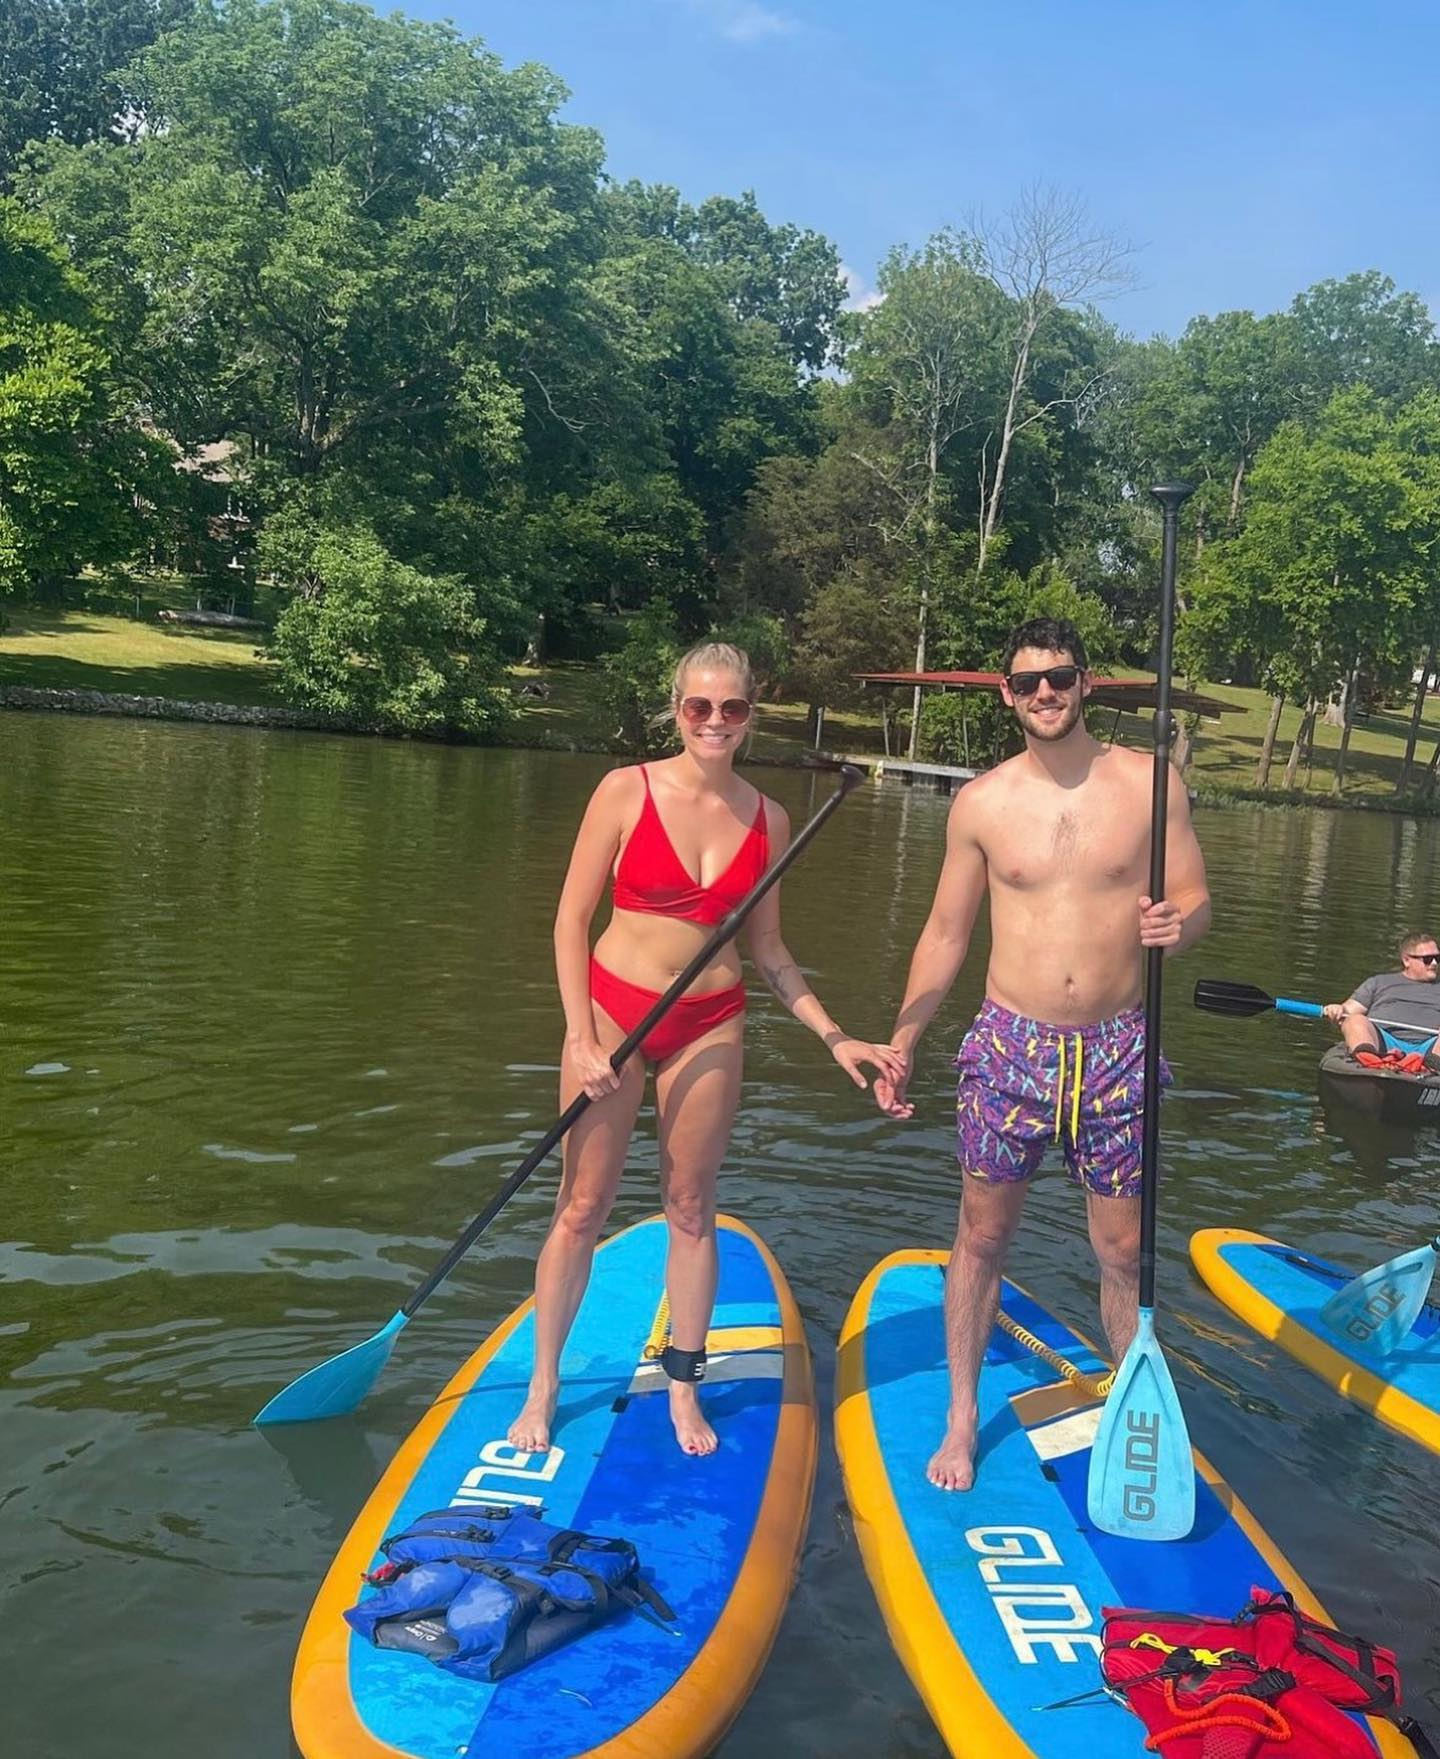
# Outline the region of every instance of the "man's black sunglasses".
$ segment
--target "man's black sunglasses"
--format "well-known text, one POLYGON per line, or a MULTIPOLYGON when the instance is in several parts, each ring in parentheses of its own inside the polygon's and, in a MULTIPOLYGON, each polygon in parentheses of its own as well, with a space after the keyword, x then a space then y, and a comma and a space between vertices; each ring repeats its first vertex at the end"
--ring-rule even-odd
POLYGON ((1412 953, 1405 956, 1429 966, 1440 962, 1440 952, 1433 953, 1412 953))
POLYGON ((1014 672, 1008 675, 1006 682, 1012 694, 1018 697, 1029 697, 1037 692, 1043 678, 1055 692, 1065 692, 1073 688, 1082 674, 1082 669, 1074 665, 1059 665, 1042 670, 1014 672))

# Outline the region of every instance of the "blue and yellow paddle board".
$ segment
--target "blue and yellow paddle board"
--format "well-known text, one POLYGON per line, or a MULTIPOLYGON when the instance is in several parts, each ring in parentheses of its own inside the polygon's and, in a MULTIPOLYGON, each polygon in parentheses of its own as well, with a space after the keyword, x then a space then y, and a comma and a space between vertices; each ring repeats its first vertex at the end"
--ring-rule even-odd
POLYGON ((292 1681, 292 1724, 305 1759, 577 1759, 685 1759, 710 1752, 749 1695, 771 1648, 796 1571, 807 1521, 817 1454, 817 1425, 810 1363, 801 1320, 783 1274, 761 1240, 739 1221, 719 1218, 720 1279, 702 1402, 721 1439, 719 1451, 706 1459, 685 1456, 673 1438, 664 1373, 642 1353, 656 1326, 662 1291, 667 1229, 654 1217, 610 1239, 596 1255, 592 1279, 564 1355, 561 1405, 548 1455, 518 1454, 504 1438, 526 1390, 532 1356, 533 1302, 514 1312, 457 1373, 400 1449, 356 1520, 319 1592, 302 1637, 292 1681), (677 1616, 670 1631, 628 1612, 493 1686, 463 1680, 414 1655, 376 1649, 343 1622, 384 1539, 428 1511, 500 1502, 539 1507, 556 1523, 635 1542, 645 1574, 677 1616))
POLYGON ((1356 1274, 1261 1235, 1242 1229, 1216 1228, 1198 1231, 1191 1238, 1191 1256, 1196 1269, 1218 1299, 1246 1324, 1276 1343, 1344 1395, 1393 1428, 1440 1453, 1440 1306, 1428 1302, 1400 1347, 1381 1357, 1325 1326, 1319 1308, 1356 1274))
MULTIPOLYGON (((1248 1601, 1252 1585, 1288 1588, 1306 1609, 1321 1616, 1314 1598, 1214 1470, 1197 1454, 1197 1520, 1190 1538, 1166 1544, 1120 1539, 1090 1527, 1086 1509, 1087 1475, 1101 1404, 1072 1388, 1032 1352, 997 1328, 981 1368, 977 1479, 970 1492, 943 1492, 927 1483, 924 1467, 944 1428, 949 1393, 941 1306, 947 1252, 910 1250, 892 1254, 870 1273, 851 1306, 841 1338, 835 1426, 845 1483, 864 1563, 897 1651, 953 1755, 978 1759, 1144 1759, 1146 1731, 1134 1714, 1102 1694, 1058 1707, 1098 1686, 1102 1607, 1109 1605, 1233 1615, 1248 1601)), ((1008 1282, 1001 1303, 1009 1318, 1091 1377, 1107 1367, 1087 1342, 1008 1282)), ((1366 1725, 1380 1755, 1413 1757, 1413 1746, 1391 1726, 1374 1719, 1366 1725)))

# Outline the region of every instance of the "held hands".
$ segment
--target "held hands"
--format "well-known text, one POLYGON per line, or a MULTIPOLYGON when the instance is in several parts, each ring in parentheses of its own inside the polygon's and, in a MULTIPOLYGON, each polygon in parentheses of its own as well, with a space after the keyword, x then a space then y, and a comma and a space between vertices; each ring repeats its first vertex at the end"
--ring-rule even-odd
POLYGON ((1148 948, 1155 947, 1170 949, 1178 946, 1182 936, 1183 916, 1179 906, 1166 900, 1154 901, 1142 895, 1139 900, 1141 946, 1148 948))
POLYGON ((887 1116, 898 1121, 908 1120, 914 1113, 914 1106, 907 1098, 908 1083, 912 1069, 911 1057, 897 1051, 896 1055, 900 1066, 896 1074, 884 1073, 877 1075, 874 1084, 874 1096, 879 1109, 887 1116))
POLYGON ((605 1095, 618 1089, 620 1085, 620 1076, 611 1065, 609 1054, 593 1038, 587 1041, 571 1041, 567 1045, 572 1070, 591 1101, 602 1099, 605 1095))
POLYGON ((860 1073, 862 1065, 869 1064, 876 1068, 875 1089, 878 1097, 882 1083, 892 1082, 897 1078, 903 1079, 905 1068, 904 1058, 893 1046, 863 1041, 846 1035, 838 1029, 824 1035, 824 1041, 839 1065, 862 1090, 867 1087, 866 1078, 860 1073))

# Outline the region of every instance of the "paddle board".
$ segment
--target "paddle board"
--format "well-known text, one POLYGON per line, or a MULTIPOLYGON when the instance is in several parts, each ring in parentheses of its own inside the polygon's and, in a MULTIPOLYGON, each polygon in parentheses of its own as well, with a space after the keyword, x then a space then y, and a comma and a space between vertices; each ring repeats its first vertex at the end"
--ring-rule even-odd
POLYGON ((1400 1347, 1383 1357, 1332 1330, 1320 1319, 1320 1307, 1356 1274, 1256 1233, 1241 1229, 1215 1228, 1195 1232, 1189 1244, 1193 1263, 1216 1297, 1245 1323, 1279 1345, 1345 1396, 1436 1453, 1440 1451, 1440 1306, 1428 1302, 1400 1347))
POLYGON ((749 1695, 770 1650, 797 1568, 813 1485, 818 1434, 810 1363, 801 1320, 783 1274, 761 1240, 739 1221, 719 1218, 720 1279, 702 1402, 721 1439, 716 1455, 687 1457, 674 1440, 663 1371, 641 1354, 655 1327, 662 1293, 667 1228, 658 1216, 625 1230, 602 1246, 562 1361, 562 1395, 549 1453, 519 1454, 504 1438, 525 1394, 532 1358, 533 1302, 513 1313, 456 1374, 400 1449, 353 1525, 320 1590, 302 1636, 292 1680, 292 1723, 305 1759, 476 1759, 482 1754, 514 1759, 686 1759, 710 1752, 749 1695), (414 1655, 379 1650, 348 1629, 341 1612, 357 1600, 361 1574, 380 1561, 380 1542, 426 1511, 499 1502, 542 1507, 547 1520, 636 1543, 645 1575, 677 1615, 673 1630, 628 1611, 494 1686, 463 1680, 414 1655))
MULTIPOLYGON (((841 1337, 835 1433, 863 1561, 897 1651, 953 1755, 975 1759, 1144 1759, 1145 1727, 1130 1711, 1103 1695, 1055 1708, 1098 1685, 1103 1605, 1234 1615, 1248 1601, 1252 1585, 1288 1588, 1306 1610, 1323 1617, 1314 1598, 1210 1465, 1197 1453, 1197 1519, 1190 1538, 1165 1544, 1118 1538, 1091 1527, 1085 1510, 1088 1466, 1101 1405, 1073 1390, 1029 1350, 997 1328, 986 1354, 979 1382, 980 1436, 976 1484, 966 1493, 940 1491, 925 1480, 925 1465, 944 1428, 948 1389, 941 1307, 947 1252, 910 1250, 893 1254, 871 1272, 852 1303, 841 1337)), ((1001 1301, 1007 1315, 1089 1375, 1108 1369, 1090 1345, 1017 1287, 1005 1282, 1001 1301)), ((1365 1724, 1379 1754, 1414 1755, 1412 1744, 1390 1725, 1374 1720, 1365 1724)))

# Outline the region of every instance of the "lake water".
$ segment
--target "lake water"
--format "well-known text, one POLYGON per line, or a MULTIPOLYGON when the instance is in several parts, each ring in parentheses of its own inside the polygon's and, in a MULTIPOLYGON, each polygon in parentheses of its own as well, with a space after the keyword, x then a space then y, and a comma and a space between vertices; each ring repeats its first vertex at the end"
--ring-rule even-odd
MULTIPOLYGON (((551 969, 550 920, 576 820, 605 759, 12 714, 0 716, 0 1529, 7 1750, 26 1759, 286 1759, 289 1669, 302 1620, 337 1543, 392 1450, 463 1356, 525 1295, 553 1193, 553 1169, 537 1175, 405 1335, 380 1386, 351 1421, 262 1435, 248 1419, 289 1378, 380 1326, 553 1116, 560 1015, 551 969)), ((1400 1650, 1413 1707, 1440 1711, 1440 1462, 1351 1406, 1225 1314, 1190 1272, 1185 1243, 1199 1225, 1250 1225, 1360 1267, 1434 1232, 1438 1132, 1384 1136, 1321 1110, 1315 1083, 1323 1032, 1273 1015, 1224 1022, 1188 1006, 1195 976, 1227 976, 1326 1001, 1388 964, 1397 933, 1440 921, 1438 827, 1380 815, 1244 810, 1200 813, 1217 909, 1209 941, 1168 970, 1166 1042, 1177 1084, 1166 1110, 1160 1282, 1162 1330, 1193 1433, 1341 1622, 1400 1650)), ((823 1405, 821 1470, 801 1577, 767 1672, 723 1748, 724 1759, 933 1759, 943 1748, 891 1651, 850 1534, 830 1432, 835 1336, 863 1271, 898 1245, 949 1243, 957 1194, 951 1146, 953 1046, 982 993, 980 944, 922 1050, 913 1124, 893 1127, 845 1083, 821 1046, 753 986, 746 1090, 721 1199, 774 1244, 806 1315, 823 1405)), ((887 784, 855 795, 784 884, 788 941, 842 1025, 873 1037, 887 1033, 940 861, 947 801, 887 784)), ((1076 1197, 1057 1174, 1038 1183, 1011 1269, 1070 1321, 1095 1332, 1094 1276, 1076 1197)), ((643 1116, 616 1224, 655 1208, 653 1120, 643 1116)), ((771 769, 760 780, 802 820, 828 793, 827 781, 771 769)))

